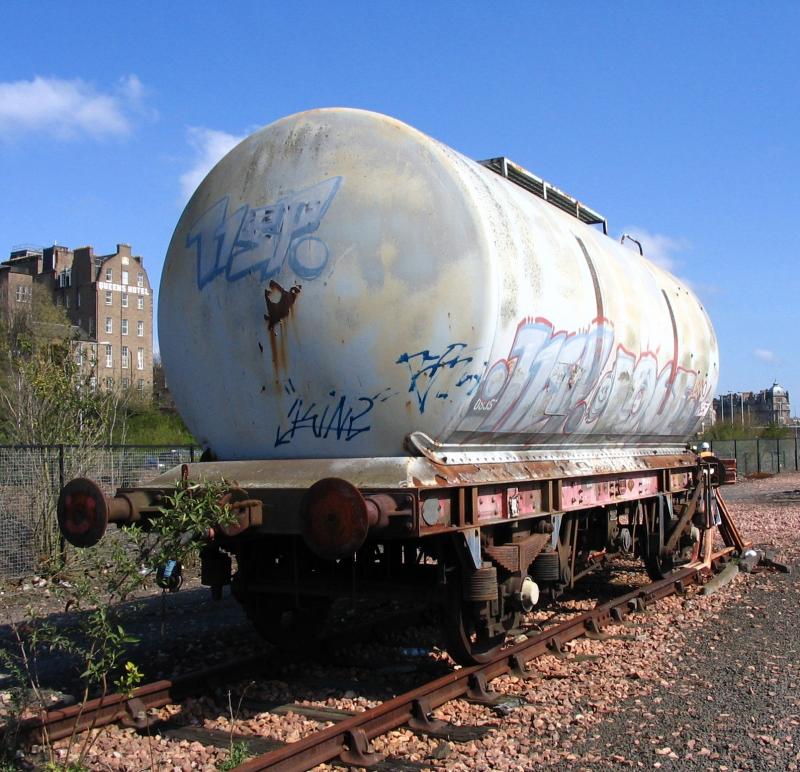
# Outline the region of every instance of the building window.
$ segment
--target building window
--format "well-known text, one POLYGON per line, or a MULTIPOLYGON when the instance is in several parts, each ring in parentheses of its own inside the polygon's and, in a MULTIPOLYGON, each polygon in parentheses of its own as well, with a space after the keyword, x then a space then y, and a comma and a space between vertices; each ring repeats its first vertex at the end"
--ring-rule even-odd
POLYGON ((106 368, 113 368, 113 349, 111 344, 106 344, 105 348, 106 356, 106 368))
POLYGON ((31 303, 32 289, 33 288, 24 286, 16 286, 16 302, 21 303, 31 303))
POLYGON ((142 296, 138 296, 140 297, 137 297, 137 307, 140 311, 144 309, 144 299, 142 296))
POLYGON ((128 294, 126 293, 122 293, 121 300, 121 304, 123 308, 127 308, 128 306, 128 294))
POLYGON ((106 386, 108 390, 112 390, 114 386, 114 381, 113 377, 107 377, 106 380, 106 386))
POLYGON ((140 321, 137 321, 137 336, 139 337, 143 337, 144 335, 144 323, 142 320, 138 320, 140 321))
POLYGON ((124 270, 122 272, 122 282, 121 280, 122 285, 128 285, 129 277, 128 271, 124 270))
POLYGON ((137 286, 140 287, 144 287, 144 278, 143 273, 139 272, 137 276, 137 286))
POLYGON ((91 376, 90 379, 90 387, 92 391, 96 391, 97 385, 97 381, 96 376, 91 376))
POLYGON ((113 319, 110 317, 106 317, 105 326, 105 330, 106 334, 112 334, 113 332, 113 319))
POLYGON ((107 268, 105 272, 105 279, 108 283, 113 281, 113 272, 111 268, 107 268))
POLYGON ((113 305, 112 304, 112 291, 108 290, 106 291, 105 292, 105 304, 109 306, 113 305))
POLYGON ((122 346, 121 351, 121 367, 124 369, 129 369, 130 364, 129 361, 129 350, 127 346, 122 346))
POLYGON ((121 380, 122 389, 127 391, 130 385, 130 381, 129 378, 125 377, 124 376, 121 380))
POLYGON ((144 370, 144 348, 139 347, 137 351, 137 370, 144 370))
POLYGON ((82 345, 77 345, 77 355, 76 360, 78 367, 82 367, 84 362, 84 354, 82 345))
POLYGON ((61 271, 58 277, 58 286, 61 288, 71 287, 71 268, 61 271))
POLYGON ((144 392, 144 380, 142 379, 138 379, 137 386, 138 390, 142 395, 144 392))
POLYGON ((126 319, 122 319, 121 322, 121 334, 124 335, 128 335, 128 320, 126 319))

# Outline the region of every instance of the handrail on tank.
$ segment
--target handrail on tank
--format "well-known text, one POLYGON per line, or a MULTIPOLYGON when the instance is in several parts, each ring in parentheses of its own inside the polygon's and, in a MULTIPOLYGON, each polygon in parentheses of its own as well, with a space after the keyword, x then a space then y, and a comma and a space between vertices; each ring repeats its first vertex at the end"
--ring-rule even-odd
POLYGON ((643 248, 641 242, 629 234, 623 233, 620 239, 620 244, 624 244, 624 241, 627 239, 633 242, 637 245, 639 250, 640 256, 644 256, 643 253, 643 248))

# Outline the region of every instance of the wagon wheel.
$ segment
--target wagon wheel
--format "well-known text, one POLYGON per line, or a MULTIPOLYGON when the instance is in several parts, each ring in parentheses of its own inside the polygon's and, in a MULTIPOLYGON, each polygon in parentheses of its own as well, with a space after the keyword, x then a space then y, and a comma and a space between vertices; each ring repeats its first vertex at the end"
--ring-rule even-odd
POLYGON ((668 578, 671 573, 683 565, 696 561, 699 557, 700 545, 699 540, 694 543, 690 554, 686 554, 687 546, 683 542, 684 536, 692 526, 690 521, 687 525, 686 530, 679 540, 674 550, 664 555, 664 547, 667 540, 664 521, 666 514, 665 508, 656 516, 654 532, 649 534, 649 543, 647 553, 644 559, 646 570, 650 578, 656 581, 668 578))
POLYGON ((674 556, 648 555, 645 559, 645 565, 648 576, 655 581, 664 579, 675 569, 674 556))
POLYGON ((449 581, 446 605, 443 616, 442 623, 448 652, 455 661, 463 665, 481 664, 490 660, 502 646, 509 631, 518 626, 520 618, 519 612, 511 610, 500 585, 497 601, 473 601, 463 599, 463 585, 460 572, 449 581))
POLYGON ((328 597, 303 596, 296 603, 293 595, 274 595, 258 593, 246 593, 240 600, 246 615, 259 635, 269 642, 283 649, 291 648, 296 649, 315 642, 322 628, 332 603, 328 597))

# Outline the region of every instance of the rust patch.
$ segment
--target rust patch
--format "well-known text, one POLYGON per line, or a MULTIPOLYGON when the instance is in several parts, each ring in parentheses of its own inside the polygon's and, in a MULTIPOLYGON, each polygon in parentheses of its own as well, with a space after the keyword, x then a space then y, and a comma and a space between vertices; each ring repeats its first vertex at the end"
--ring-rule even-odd
MULTIPOLYGON (((267 313, 263 316, 268 325, 270 346, 272 355, 272 362, 277 371, 285 371, 287 362, 286 343, 283 335, 278 341, 278 328, 285 319, 291 315, 293 306, 301 290, 301 285, 293 285, 288 291, 272 279, 264 293, 267 313)), ((276 390, 280 393, 280 381, 276 380, 276 390)))
POLYGON ((264 293, 267 311, 264 317, 268 324, 269 331, 273 331, 275 327, 281 323, 289 314, 295 301, 301 290, 301 285, 292 286, 288 291, 272 279, 264 293))
MULTIPOLYGON (((277 343, 277 332, 270 332, 269 339, 272 356, 272 361, 275 368, 279 370, 282 369, 282 363, 279 359, 279 355, 277 343)), ((280 383, 277 378, 274 383, 277 392, 280 393, 280 383)))

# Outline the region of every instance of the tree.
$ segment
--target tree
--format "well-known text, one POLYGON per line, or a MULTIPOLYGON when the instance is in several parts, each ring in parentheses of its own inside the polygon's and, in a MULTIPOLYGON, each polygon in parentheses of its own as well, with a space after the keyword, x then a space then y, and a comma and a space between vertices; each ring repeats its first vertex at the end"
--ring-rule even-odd
POLYGON ((771 439, 786 439, 791 437, 792 435, 790 427, 775 423, 771 423, 763 428, 759 437, 771 439))
POLYGON ((773 423, 763 426, 735 421, 726 420, 717 422, 702 433, 700 439, 708 441, 723 440, 756 439, 760 438, 771 439, 783 439, 791 436, 791 431, 789 427, 773 423))
POLYGON ((31 312, 14 314, 7 322, 0 344, 2 351, 0 371, 0 403, 3 407, 0 430, 4 442, 15 445, 70 446, 69 451, 54 452, 45 448, 28 449, 25 467, 30 479, 42 482, 31 487, 29 514, 19 513, 16 517, 31 517, 32 536, 38 554, 45 559, 57 557, 59 541, 55 513, 59 480, 85 475, 96 463, 100 446, 109 444, 115 432, 124 437, 125 418, 122 394, 96 388, 96 357, 86 355, 90 344, 81 343, 63 311, 52 303, 45 288, 34 287, 31 312))

